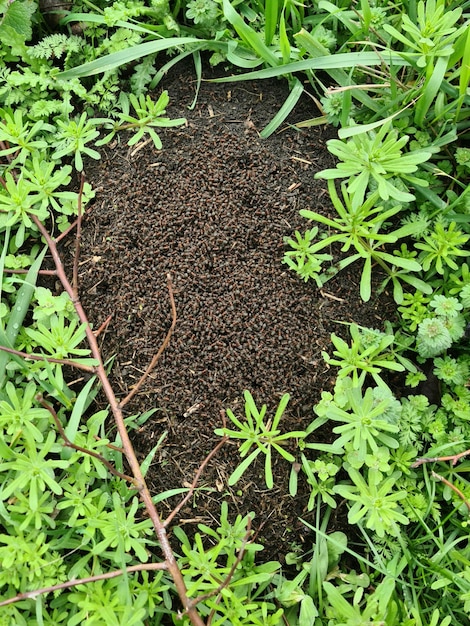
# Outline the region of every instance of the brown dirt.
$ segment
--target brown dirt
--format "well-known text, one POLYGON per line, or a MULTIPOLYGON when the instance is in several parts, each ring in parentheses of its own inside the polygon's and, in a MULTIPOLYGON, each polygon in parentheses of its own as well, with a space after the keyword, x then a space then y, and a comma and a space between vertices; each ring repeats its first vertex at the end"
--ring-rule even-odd
MULTIPOLYGON (((308 226, 298 211, 307 207, 327 214, 330 208, 324 182, 314 180, 315 172, 333 165, 324 143, 335 131, 324 127, 297 130, 291 124, 319 115, 309 97, 300 102, 280 133, 265 141, 257 134, 274 115, 287 95, 286 83, 280 81, 221 84, 203 82, 195 110, 188 110, 196 92, 191 68, 177 68, 161 85, 170 92, 169 116, 187 118, 187 126, 161 131, 164 149, 158 153, 151 144, 129 148, 124 142, 106 147, 101 162, 89 164, 87 176, 97 191, 96 200, 84 224, 81 263, 81 299, 96 329, 112 314, 112 320, 101 340, 104 358, 115 357, 111 380, 123 398, 140 377, 161 344, 172 321, 166 275, 171 273, 178 319, 172 339, 144 387, 127 407, 129 416, 156 407, 157 411, 132 437, 140 459, 144 458, 166 430, 167 436, 148 473, 149 486, 155 494, 186 485, 219 439, 212 431, 221 425, 221 410, 228 407, 243 416, 242 390, 249 389, 259 405, 266 403, 272 412, 285 391, 292 397, 280 427, 285 431, 306 428, 313 417, 312 409, 322 390, 331 388, 335 375, 322 360, 321 351, 330 349, 329 334, 348 332, 337 321, 352 322, 380 328, 390 299, 373 297, 367 305, 359 299, 356 266, 327 284, 321 293, 313 283, 304 283, 282 263, 285 237, 308 226)), ((256 512, 254 527, 263 526, 257 540, 267 546, 261 559, 282 558, 295 542, 310 546, 299 517, 313 521, 313 514, 306 511, 308 494, 304 485, 294 500, 288 495, 289 464, 281 458, 274 461, 275 486, 266 490, 260 457, 235 487, 227 487, 227 479, 239 462, 236 442, 227 443, 204 472, 195 499, 183 511, 180 521, 190 533, 196 522, 216 524, 222 498, 228 499, 231 514, 256 512)), ((162 514, 168 514, 176 500, 162 502, 162 514)))

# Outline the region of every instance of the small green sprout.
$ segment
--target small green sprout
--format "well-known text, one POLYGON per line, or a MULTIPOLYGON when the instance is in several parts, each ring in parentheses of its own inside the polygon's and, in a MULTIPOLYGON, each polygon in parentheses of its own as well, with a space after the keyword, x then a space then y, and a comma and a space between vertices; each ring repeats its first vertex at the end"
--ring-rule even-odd
POLYGON ((244 459, 231 475, 228 482, 230 486, 235 484, 251 464, 262 451, 265 455, 265 479, 266 485, 270 490, 274 485, 271 461, 273 448, 284 458, 292 464, 295 460, 294 456, 285 450, 282 446, 282 442, 291 439, 303 439, 307 434, 303 431, 293 431, 282 434, 278 427, 280 420, 289 401, 290 395, 286 393, 282 397, 274 417, 265 423, 266 405, 262 406, 261 410, 258 410, 250 392, 246 390, 244 393, 246 422, 240 421, 231 410, 227 409, 228 416, 238 430, 231 430, 227 428, 215 429, 215 434, 231 438, 244 440, 239 447, 240 456, 244 459), (253 446, 257 447, 247 456, 253 446))

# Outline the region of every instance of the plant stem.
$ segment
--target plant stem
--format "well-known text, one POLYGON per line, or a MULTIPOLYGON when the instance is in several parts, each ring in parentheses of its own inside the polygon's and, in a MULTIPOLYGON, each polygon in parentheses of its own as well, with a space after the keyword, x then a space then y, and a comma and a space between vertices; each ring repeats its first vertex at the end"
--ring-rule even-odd
POLYGON ((168 570, 173 580, 183 606, 193 626, 205 626, 203 621, 187 596, 185 584, 168 539, 165 527, 161 521, 146 483, 126 428, 121 406, 116 397, 105 370, 97 340, 92 330, 83 307, 66 274, 55 242, 37 216, 31 215, 32 219, 47 243, 55 264, 58 277, 65 290, 71 298, 80 321, 85 324, 87 340, 94 357, 97 361, 96 372, 108 401, 121 439, 124 452, 135 480, 135 486, 152 522, 160 544, 168 570))
POLYGON ((29 598, 34 598, 39 595, 48 593, 100 580, 111 579, 130 572, 145 571, 166 570, 166 562, 157 563, 141 564, 127 567, 125 570, 122 569, 80 579, 75 579, 52 586, 26 592, 20 593, 13 597, 6 600, 0 601, 0 607, 8 605, 29 598))

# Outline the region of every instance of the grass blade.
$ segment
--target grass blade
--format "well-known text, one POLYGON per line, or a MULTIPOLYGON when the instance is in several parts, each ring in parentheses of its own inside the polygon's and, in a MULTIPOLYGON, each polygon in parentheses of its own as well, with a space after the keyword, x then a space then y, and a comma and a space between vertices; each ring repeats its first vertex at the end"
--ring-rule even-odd
POLYGON ((196 86, 195 95, 193 101, 189 106, 189 110, 193 110, 196 105, 199 93, 202 79, 202 65, 201 58, 199 50, 195 50, 193 54, 193 58, 194 62, 196 77, 196 86))
MULTIPOLYGON (((96 380, 96 376, 93 376, 81 390, 74 404, 70 418, 64 430, 67 437, 74 444, 76 434, 78 430, 82 416, 85 411, 96 394, 97 390, 92 394, 92 388, 96 380)), ((70 458, 72 451, 70 448, 65 451, 71 453, 64 458, 70 458)))
POLYGON ((204 43, 199 39, 194 37, 174 37, 161 40, 148 42, 134 46, 124 50, 109 54, 66 71, 62 72, 57 75, 57 80, 68 80, 72 78, 90 76, 112 70, 116 68, 129 63, 139 58, 164 50, 188 44, 204 43))
POLYGON ((470 83, 470 28, 469 28, 464 40, 464 48, 462 56, 462 60, 460 69, 459 84, 459 92, 462 99, 459 103, 457 107, 456 116, 459 115, 461 106, 464 98, 467 92, 468 86, 470 83))
POLYGON ((170 69, 179 62, 188 56, 195 53, 195 52, 200 50, 205 46, 202 44, 194 48, 181 53, 166 63, 160 68, 153 78, 149 86, 149 91, 155 88, 170 69))
POLYGON ((157 443, 154 447, 148 454, 144 460, 141 464, 141 469, 144 477, 145 477, 149 469, 157 451, 159 449, 167 435, 167 431, 165 431, 160 437, 157 443))
MULTIPOLYGON (((407 107, 402 108, 391 115, 385 118, 372 123, 361 125, 340 128, 338 132, 338 137, 341 139, 346 139, 359 134, 373 130, 384 125, 402 113, 407 107)), ((406 106, 412 106, 410 104, 406 106)))
POLYGON ((288 97, 278 112, 265 128, 261 131, 260 136, 263 138, 267 138, 277 130, 277 129, 287 117, 296 105, 304 90, 302 83, 296 78, 294 85, 288 97))
POLYGON ((286 64, 290 61, 291 53, 291 48, 289 40, 287 33, 285 19, 285 13, 283 9, 280 17, 279 30, 279 43, 283 61, 284 64, 286 64))
POLYGON ((242 17, 237 13, 228 0, 223 0, 223 6, 224 16, 234 28, 237 33, 244 43, 251 49, 255 51, 258 56, 264 60, 266 64, 273 67, 279 65, 279 60, 266 45, 256 31, 246 24, 242 17))
MULTIPOLYGON (((215 79, 211 79, 211 82, 239 82, 249 80, 253 80, 271 78, 309 70, 324 70, 330 72, 330 70, 349 68, 360 66, 375 66, 383 64, 383 59, 380 59, 377 54, 369 52, 352 52, 325 56, 297 61, 239 75, 226 77, 215 79)), ((398 54, 390 53, 387 57, 388 61, 399 66, 406 66, 410 64, 407 61, 401 58, 398 54)), ((367 95, 362 92, 357 91, 363 95, 367 95)))
MULTIPOLYGON (((29 308, 35 289, 38 273, 41 267, 43 259, 47 250, 47 246, 39 254, 31 266, 20 289, 19 288, 15 304, 11 311, 9 320, 5 332, 0 332, 0 344, 8 347, 13 348, 17 336, 29 308)), ((0 354, 0 390, 5 382, 7 362, 14 356, 2 351, 0 354)))
MULTIPOLYGON (((85 22, 97 24, 101 24, 108 28, 108 25, 105 20, 104 17, 96 14, 84 13, 70 13, 61 20, 61 25, 65 25, 71 22, 85 22)), ((114 27, 118 27, 155 36, 155 31, 148 28, 146 28, 139 24, 135 24, 131 22, 119 20, 114 23, 114 27)))
POLYGON ((272 42, 273 37, 277 29, 279 10, 279 0, 265 0, 265 7, 264 11, 265 19, 265 43, 268 47, 272 42))
POLYGON ((426 115, 443 82, 447 68, 448 58, 446 57, 438 57, 432 73, 428 80, 427 79, 422 89, 422 94, 417 103, 415 111, 415 123, 422 127, 426 115))

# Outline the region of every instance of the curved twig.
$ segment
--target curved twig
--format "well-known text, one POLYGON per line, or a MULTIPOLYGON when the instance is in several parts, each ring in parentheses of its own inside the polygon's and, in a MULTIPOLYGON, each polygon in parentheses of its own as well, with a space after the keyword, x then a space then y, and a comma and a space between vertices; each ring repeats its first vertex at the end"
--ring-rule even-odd
POLYGON ((33 353, 28 353, 4 346, 0 345, 0 350, 19 356, 25 360, 44 361, 51 363, 55 363, 72 367, 94 374, 96 370, 96 367, 83 364, 65 359, 54 358, 44 355, 40 355, 33 353))
POLYGON ((147 485, 127 431, 121 406, 116 397, 107 375, 96 338, 89 323, 87 316, 79 299, 66 275, 55 241, 38 218, 32 214, 31 218, 44 238, 48 246, 55 264, 58 277, 63 287, 71 298, 80 321, 85 324, 86 337, 93 356, 98 362, 95 372, 109 403, 121 440, 126 459, 130 467, 135 480, 135 485, 151 519, 160 544, 168 571, 172 578, 181 602, 193 626, 205 626, 202 619, 188 597, 184 581, 168 539, 165 527, 161 521, 147 485))
POLYGON ((157 563, 141 564, 118 570, 80 579, 76 579, 55 585, 31 591, 20 593, 13 597, 6 600, 0 601, 0 607, 4 606, 26 599, 34 599, 36 596, 84 584, 101 580, 111 579, 122 575, 126 573, 141 571, 167 570, 166 562, 157 563))
POLYGON ((207 464, 225 443, 228 439, 228 437, 224 436, 214 449, 211 451, 200 465, 196 473, 192 483, 186 495, 181 501, 173 510, 168 517, 164 520, 163 524, 166 528, 177 514, 178 514, 181 509, 192 496, 199 480, 200 476, 204 469, 207 464))
POLYGON ((170 299, 172 314, 172 320, 170 328, 168 331, 166 336, 158 351, 153 357, 150 363, 144 373, 128 395, 119 403, 122 409, 138 392, 155 366, 163 352, 166 348, 176 325, 177 317, 172 284, 171 276, 168 272, 167 277, 167 282, 170 299))

